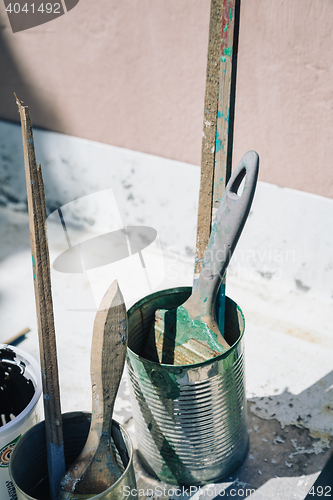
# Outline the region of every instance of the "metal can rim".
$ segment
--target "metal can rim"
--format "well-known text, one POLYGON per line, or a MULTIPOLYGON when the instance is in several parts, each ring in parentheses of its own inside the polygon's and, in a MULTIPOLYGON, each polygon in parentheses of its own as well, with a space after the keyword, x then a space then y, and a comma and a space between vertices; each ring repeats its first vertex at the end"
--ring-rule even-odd
MULTIPOLYGON (((126 437, 126 447, 128 452, 129 458, 128 463, 123 472, 120 478, 108 489, 101 493, 95 495, 91 500, 96 500, 104 498, 106 494, 115 488, 121 482, 123 478, 128 472, 133 462, 134 453, 133 444, 128 432, 121 424, 112 418, 112 421, 118 428, 126 437)), ((11 480, 15 486, 15 488, 19 490, 22 495, 25 496, 27 500, 36 500, 21 489, 17 484, 12 475, 11 464, 10 460, 9 469, 9 473, 11 480)), ((75 411, 71 412, 65 412, 61 416, 69 419, 79 415, 83 415, 91 417, 91 413, 84 411, 75 411)), ((24 433, 20 439, 21 440, 22 438, 27 439, 32 433, 37 431, 37 427, 39 426, 45 425, 45 419, 32 427, 24 433)), ((16 447, 15 446, 12 456, 16 453, 16 447)))
MULTIPOLYGON (((172 372, 178 373, 181 370, 197 368, 203 366, 207 366, 218 361, 225 359, 235 350, 236 350, 243 337, 245 329, 245 318, 242 310, 238 304, 226 295, 226 300, 233 304, 242 317, 243 322, 243 326, 241 334, 234 344, 225 352, 217 356, 199 363, 195 363, 188 365, 173 365, 160 363, 146 359, 135 352, 127 345, 127 351, 139 361, 144 359, 144 362, 151 366, 166 367, 172 372)), ((175 287, 155 292, 146 296, 135 303, 128 311, 128 316, 130 316, 133 312, 142 307, 148 302, 163 295, 167 295, 171 293, 183 292, 187 292, 191 293, 192 287, 175 287)))

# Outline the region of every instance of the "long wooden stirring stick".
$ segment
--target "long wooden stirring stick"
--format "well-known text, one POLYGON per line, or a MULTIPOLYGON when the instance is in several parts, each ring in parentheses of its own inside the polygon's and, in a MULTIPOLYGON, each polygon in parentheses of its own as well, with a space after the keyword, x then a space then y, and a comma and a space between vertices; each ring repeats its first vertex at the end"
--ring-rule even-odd
MULTIPOLYGON (((231 174, 236 78, 239 25, 240 0, 211 0, 206 83, 204 111, 204 119, 201 160, 201 174, 197 230, 194 287, 200 273, 214 219, 223 193, 231 174)), ((221 310, 219 314, 220 318, 219 325, 223 331, 225 281, 221 286, 219 300, 221 310)))
POLYGON ((31 119, 29 111, 27 106, 22 106, 22 102, 15 96, 21 119, 24 157, 26 179, 32 259, 39 342, 43 389, 43 396, 45 419, 47 453, 51 500, 57 500, 59 493, 59 487, 60 481, 65 471, 65 466, 59 386, 54 322, 48 246, 45 224, 46 220, 45 197, 41 169, 36 163, 31 119))

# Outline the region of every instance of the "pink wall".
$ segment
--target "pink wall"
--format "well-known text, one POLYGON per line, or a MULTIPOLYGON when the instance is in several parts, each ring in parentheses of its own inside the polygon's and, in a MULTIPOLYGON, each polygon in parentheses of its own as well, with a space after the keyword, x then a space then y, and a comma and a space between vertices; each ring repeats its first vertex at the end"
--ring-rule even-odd
MULTIPOLYGON (((35 125, 64 133, 194 164, 200 161, 210 0, 80 0, 77 6, 65 15, 43 25, 13 34, 2 3, 0 1, 1 39, 0 118, 18 122, 18 117, 13 92, 28 105, 35 125)), ((261 180, 333 198, 332 158, 333 154, 333 73, 331 48, 333 44, 333 3, 329 0, 242 0, 238 64, 234 153, 236 162, 247 149, 256 149, 261 157, 261 180)))

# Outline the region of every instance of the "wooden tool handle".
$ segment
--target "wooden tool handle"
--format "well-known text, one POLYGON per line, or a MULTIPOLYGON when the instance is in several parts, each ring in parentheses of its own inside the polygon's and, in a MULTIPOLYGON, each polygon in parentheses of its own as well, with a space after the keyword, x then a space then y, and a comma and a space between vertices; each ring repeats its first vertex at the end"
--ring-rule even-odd
POLYGON ((125 362, 127 341, 127 315, 123 297, 116 280, 112 284, 103 298, 95 318, 93 336, 91 355, 92 410, 92 426, 94 427, 98 421, 102 424, 101 433, 110 431, 113 409, 125 362))
POLYGON ((124 367, 127 343, 127 315, 123 297, 116 280, 111 285, 102 300, 95 318, 91 354, 92 409, 92 416, 89 434, 84 447, 79 456, 66 473, 61 482, 61 500, 82 500, 92 494, 100 493, 109 487, 120 477, 121 473, 114 457, 110 443, 113 407, 124 367))
POLYGON ((19 341, 23 340, 25 336, 29 331, 30 333, 30 328, 27 327, 25 328, 15 335, 11 337, 4 341, 4 344, 12 345, 16 345, 18 342, 19 341))
POLYGON ((21 119, 26 180, 33 272, 40 354, 42 378, 48 464, 49 472, 51 500, 57 500, 60 480, 64 473, 65 468, 59 386, 56 345, 53 310, 48 245, 45 226, 46 220, 45 198, 44 189, 40 165, 37 169, 34 146, 32 127, 29 110, 15 96, 21 119))
POLYGON ((218 206, 231 172, 236 79, 239 25, 240 0, 211 0, 206 82, 201 160, 201 173, 197 227, 194 285, 199 277, 211 230, 218 206))
POLYGON ((245 154, 230 178, 221 200, 208 244, 197 286, 188 302, 201 308, 197 313, 204 317, 207 313, 210 315, 213 309, 218 289, 243 228, 251 206, 255 191, 258 174, 259 162, 259 158, 256 152, 250 151, 245 154), (237 193, 238 189, 245 176, 245 182, 243 190, 239 196, 237 193))

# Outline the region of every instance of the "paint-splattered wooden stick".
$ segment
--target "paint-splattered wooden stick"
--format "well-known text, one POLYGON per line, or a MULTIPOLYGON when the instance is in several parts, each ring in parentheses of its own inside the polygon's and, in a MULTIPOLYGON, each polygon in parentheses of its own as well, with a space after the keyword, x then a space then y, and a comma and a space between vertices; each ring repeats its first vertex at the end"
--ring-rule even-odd
POLYGON ((214 173, 215 153, 219 88, 220 51, 222 26, 222 4, 223 0, 211 0, 210 20, 207 61, 206 84, 205 94, 203 131, 201 161, 201 173, 198 214, 197 226, 196 249, 195 264, 194 285, 199 276, 210 235, 212 219, 212 204, 214 173))
POLYGON ((65 467, 59 387, 56 345, 53 310, 48 245, 45 224, 46 220, 45 197, 40 164, 37 169, 35 154, 31 121, 28 107, 23 106, 15 95, 21 119, 24 156, 27 190, 30 234, 35 294, 42 376, 48 464, 51 500, 57 500, 59 493, 59 483, 65 471, 65 467))
MULTIPOLYGON (((232 165, 233 134, 234 128, 234 119, 237 63, 240 7, 240 0, 223 0, 222 23, 222 30, 220 54, 219 90, 215 152, 215 162, 212 207, 212 223, 214 222, 216 213, 225 188, 231 175, 232 165)), ((217 299, 217 318, 220 329, 223 334, 224 331, 225 301, 225 286, 226 282, 225 277, 222 281, 217 299)))
MULTIPOLYGON (((238 44, 239 22, 240 0, 212 0, 211 6, 205 102, 203 140, 202 145, 201 180, 199 202, 194 283, 195 287, 200 273, 211 230, 220 201, 231 174, 236 78, 238 44)), ((217 299, 217 318, 220 329, 223 335, 224 329, 225 297, 225 276, 222 281, 217 299)))
POLYGON ((203 132, 201 166, 201 176, 197 230, 194 284, 199 276, 216 211, 231 173, 231 165, 233 134, 237 53, 238 41, 240 0, 212 0, 211 5, 208 50, 203 132))
POLYGON ((215 150, 214 182, 213 187, 212 216, 213 222, 225 188, 231 175, 234 121, 235 97, 238 43, 239 25, 239 15, 240 3, 236 0, 224 0, 222 14, 222 31, 220 51, 219 88, 215 150))

